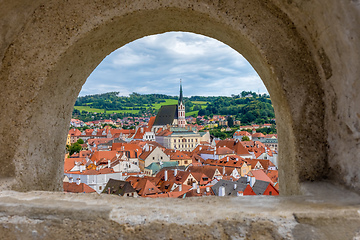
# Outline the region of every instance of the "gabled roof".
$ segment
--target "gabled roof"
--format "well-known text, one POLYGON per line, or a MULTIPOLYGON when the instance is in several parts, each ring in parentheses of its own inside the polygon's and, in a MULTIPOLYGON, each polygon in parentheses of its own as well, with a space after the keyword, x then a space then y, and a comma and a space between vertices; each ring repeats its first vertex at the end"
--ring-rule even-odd
POLYGON ((134 187, 136 191, 137 191, 139 195, 143 196, 148 195, 161 193, 161 192, 152 182, 145 178, 143 178, 141 179, 133 185, 133 189, 134 187))
POLYGON ((195 197, 210 196, 215 195, 211 187, 209 186, 202 186, 197 189, 192 189, 179 197, 180 198, 191 197, 195 197), (199 194, 198 192, 199 190, 199 194))
POLYGON ((173 160, 188 160, 192 158, 190 157, 185 153, 178 150, 177 150, 174 152, 170 153, 170 159, 173 160))
MULTIPOLYGON (((189 166, 187 169, 187 171, 192 172, 202 173, 206 175, 208 178, 212 180, 215 176, 216 171, 217 173, 218 168, 215 166, 203 165, 205 166, 189 166)), ((221 172, 220 173, 221 175, 221 172)))
POLYGON ((226 147, 219 147, 216 151, 217 154, 219 155, 234 154, 234 151, 231 149, 225 146, 226 147))
POLYGON ((80 136, 81 135, 81 131, 77 129, 73 129, 75 128, 71 129, 70 129, 68 133, 70 136, 80 136))
POLYGON ((81 171, 74 172, 70 172, 74 174, 85 175, 92 175, 109 174, 114 173, 113 169, 109 168, 102 168, 104 169, 97 170, 89 169, 91 170, 87 170, 80 172, 81 171))
POLYGON ((241 156, 242 155, 250 155, 250 154, 247 150, 241 143, 241 141, 235 140, 220 140, 216 145, 217 148, 222 147, 226 147, 235 151, 236 154, 241 156))
POLYGON ((93 155, 92 155, 90 159, 94 162, 94 161, 99 162, 101 160, 110 160, 114 158, 116 156, 117 152, 115 151, 95 151, 93 155))
POLYGON ((173 121, 178 118, 177 107, 177 105, 164 105, 166 106, 161 106, 161 107, 158 112, 154 122, 153 126, 157 126, 172 125, 173 121))
POLYGON ((148 124, 148 127, 151 129, 155 121, 156 117, 157 116, 154 116, 150 117, 148 124))
POLYGON ((155 134, 158 136, 168 136, 172 134, 174 132, 171 132, 171 131, 167 129, 161 129, 163 130, 158 129, 160 130, 155 134))
POLYGON ((256 138, 265 138, 265 135, 261 133, 255 133, 251 135, 253 136, 251 137, 256 138))
POLYGON ((63 182, 63 186, 64 192, 81 193, 89 193, 96 192, 96 191, 84 183, 80 183, 80 184, 75 183, 63 182))
POLYGON ((151 146, 151 145, 155 147, 157 147, 163 150, 167 149, 162 145, 159 143, 155 141, 146 141, 147 144, 151 146))
POLYGON ((114 194, 124 196, 124 194, 136 192, 129 182, 120 180, 110 179, 109 180, 104 189, 103 193, 114 194))
POLYGON ((89 145, 94 145, 95 143, 98 147, 98 145, 107 143, 111 141, 112 140, 114 139, 112 138, 97 138, 95 139, 89 139, 88 142, 89 145))
POLYGON ((251 174, 255 177, 256 181, 260 180, 262 181, 269 182, 273 184, 275 183, 267 176, 263 170, 259 169, 260 170, 251 170, 251 174))
POLYGON ((225 189, 225 196, 237 196, 239 191, 243 193, 243 195, 256 195, 254 191, 251 189, 250 185, 239 182, 235 182, 227 180, 221 180, 215 184, 212 188, 213 192, 214 190, 215 195, 219 195, 219 191, 220 187, 224 187, 225 189))
POLYGON ((140 154, 139 159, 145 160, 156 148, 157 147, 150 149, 152 150, 147 151, 143 151, 141 155, 140 154))
POLYGON ((256 180, 254 184, 253 189, 257 196, 258 195, 263 195, 263 194, 267 188, 269 186, 270 182, 260 180, 256 180))
POLYGON ((64 172, 70 172, 71 169, 73 169, 76 163, 77 162, 81 164, 81 165, 85 165, 87 162, 86 158, 69 158, 65 157, 64 164, 64 172))
POLYGON ((235 137, 236 136, 251 136, 251 134, 249 132, 245 131, 236 131, 233 136, 235 137))
POLYGON ((267 172, 267 176, 270 178, 273 183, 277 183, 278 181, 278 170, 268 170, 267 172))

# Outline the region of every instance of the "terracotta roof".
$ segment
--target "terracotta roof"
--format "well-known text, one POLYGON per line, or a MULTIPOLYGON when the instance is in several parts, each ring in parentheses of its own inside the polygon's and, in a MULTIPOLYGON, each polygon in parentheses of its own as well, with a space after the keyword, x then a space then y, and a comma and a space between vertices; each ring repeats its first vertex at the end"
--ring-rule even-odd
POLYGON ((70 136, 80 136, 81 135, 81 131, 77 129, 73 129, 75 128, 71 129, 70 129, 68 133, 70 136))
POLYGON ((90 159, 94 162, 99 162, 101 160, 109 160, 113 159, 116 155, 117 152, 115 151, 95 151, 93 155, 92 155, 90 159))
POLYGON ((84 183, 80 183, 80 184, 75 183, 63 182, 63 186, 64 192, 81 193, 89 193, 96 192, 96 191, 84 183))
POLYGON ((114 173, 113 169, 109 168, 102 168, 104 169, 97 170, 89 169, 91 170, 87 170, 80 172, 81 171, 74 172, 70 172, 74 174, 87 175, 94 175, 107 174, 114 173))
POLYGON ((251 134, 249 132, 245 131, 236 131, 233 136, 251 136, 251 134))
POLYGON ((156 117, 157 116, 152 116, 154 117, 150 117, 148 124, 148 127, 151 129, 155 121, 156 117))
POLYGON ((251 135, 253 136, 251 137, 256 138, 265 138, 265 135, 261 133, 255 133, 251 135))
POLYGON ((112 140, 114 139, 112 138, 97 138, 95 139, 89 139, 88 142, 89 145, 93 145, 95 144, 97 145, 107 143, 112 140))
POLYGON ((156 149, 154 148, 150 149, 152 150, 147 151, 143 151, 141 155, 138 157, 143 160, 144 160, 156 149))
POLYGON ((267 182, 271 182, 269 183, 274 184, 274 182, 266 175, 264 171, 260 169, 261 170, 252 170, 250 171, 251 175, 255 177, 256 181, 259 180, 267 182))
MULTIPOLYGON (((189 166, 187 169, 187 171, 192 172, 196 172, 205 174, 208 178, 212 180, 215 177, 216 171, 217 170, 219 169, 215 166, 204 165, 202 166, 189 166)), ((221 171, 220 174, 222 174, 221 171)))
POLYGON ((70 170, 74 167, 76 162, 79 162, 83 165, 85 165, 87 161, 86 158, 69 158, 65 157, 64 164, 64 172, 70 172, 70 170))
POLYGON ((231 149, 227 147, 219 147, 216 151, 217 154, 220 155, 230 154, 234 154, 234 151, 231 149))
POLYGON ((113 143, 111 149, 114 151, 127 151, 131 152, 132 157, 134 155, 136 151, 137 158, 143 151, 143 150, 139 145, 132 143, 113 143))
POLYGON ((148 195, 161 193, 161 192, 152 182, 145 178, 142 178, 133 185, 133 188, 137 191, 139 195, 143 196, 148 195))
POLYGON ((267 174, 267 175, 271 180, 273 183, 277 183, 278 181, 278 170, 268 170, 266 174, 267 174))
POLYGON ((175 150, 177 151, 171 153, 170 158, 172 160, 188 160, 192 158, 190 157, 186 154, 178 150, 175 150))
POLYGON ((147 144, 151 146, 151 145, 155 147, 157 147, 163 150, 167 149, 162 145, 159 143, 155 141, 146 141, 147 144))
POLYGON ((159 131, 155 134, 158 136, 168 136, 172 134, 172 132, 170 130, 166 129, 165 130, 159 131))

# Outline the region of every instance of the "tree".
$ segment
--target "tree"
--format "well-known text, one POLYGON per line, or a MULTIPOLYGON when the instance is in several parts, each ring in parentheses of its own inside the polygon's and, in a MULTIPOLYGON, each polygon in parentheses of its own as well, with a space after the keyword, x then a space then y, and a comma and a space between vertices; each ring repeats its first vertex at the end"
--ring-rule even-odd
POLYGON ((83 138, 82 140, 81 138, 77 140, 77 143, 82 144, 84 144, 83 138))
POLYGON ((73 155, 74 153, 78 153, 80 152, 82 148, 80 144, 77 142, 73 144, 68 148, 69 156, 73 155))
POLYGON ((247 136, 243 136, 242 139, 242 141, 250 141, 250 138, 247 136))
POLYGON ((234 122, 232 117, 230 116, 229 115, 227 119, 228 123, 228 127, 230 127, 230 128, 234 126, 234 122))

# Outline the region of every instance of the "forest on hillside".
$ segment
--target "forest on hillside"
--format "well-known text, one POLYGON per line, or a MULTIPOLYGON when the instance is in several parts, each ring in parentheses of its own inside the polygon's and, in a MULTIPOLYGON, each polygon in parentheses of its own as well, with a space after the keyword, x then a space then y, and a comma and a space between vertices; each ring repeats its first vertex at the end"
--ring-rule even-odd
MULTIPOLYGON (((161 105, 177 104, 178 97, 161 94, 145 94, 133 93, 128 96, 119 96, 119 92, 110 92, 106 93, 79 97, 76 101, 73 113, 73 117, 85 121, 104 119, 113 119, 122 118, 128 116, 152 116, 156 114, 161 105)), ((269 95, 265 94, 257 94, 253 92, 244 91, 239 94, 230 97, 224 96, 200 96, 184 97, 184 102, 187 114, 187 116, 207 116, 220 115, 233 116, 235 120, 240 120, 242 124, 257 123, 255 124, 271 123, 275 117, 273 107, 269 95)))

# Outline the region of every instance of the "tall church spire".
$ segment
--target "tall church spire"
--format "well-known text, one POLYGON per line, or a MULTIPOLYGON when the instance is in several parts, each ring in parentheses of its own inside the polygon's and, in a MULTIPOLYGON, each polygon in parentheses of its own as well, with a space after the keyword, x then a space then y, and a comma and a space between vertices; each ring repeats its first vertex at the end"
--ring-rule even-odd
POLYGON ((183 96, 182 85, 182 81, 180 78, 180 90, 179 103, 178 101, 179 105, 183 100, 183 96))
POLYGON ((183 98, 182 83, 180 78, 180 93, 178 105, 178 126, 180 127, 184 127, 186 126, 185 111, 185 107, 183 103, 183 98))

